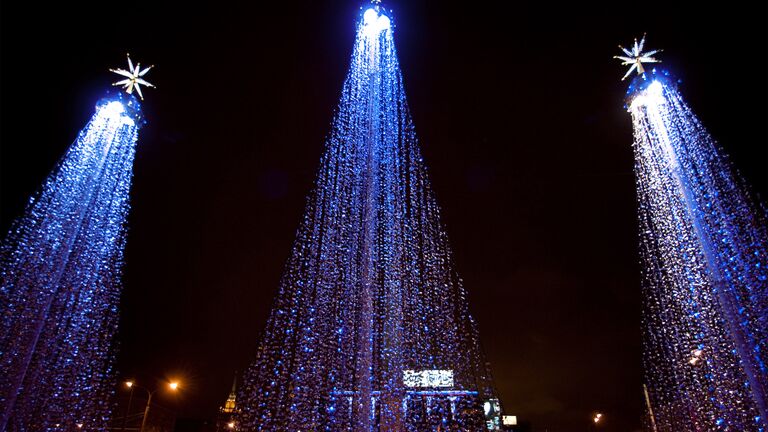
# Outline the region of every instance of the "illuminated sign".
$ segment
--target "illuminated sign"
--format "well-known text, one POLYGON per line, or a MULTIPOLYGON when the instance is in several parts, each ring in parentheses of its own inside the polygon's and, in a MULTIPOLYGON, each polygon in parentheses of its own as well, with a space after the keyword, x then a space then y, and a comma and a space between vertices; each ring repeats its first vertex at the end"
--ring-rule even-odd
POLYGON ((452 370, 423 370, 419 371, 411 370, 403 370, 403 382, 406 387, 452 387, 454 384, 452 370))
POLYGON ((506 426, 512 426, 517 425, 517 420, 516 416, 510 415, 504 415, 502 418, 502 424, 506 426))

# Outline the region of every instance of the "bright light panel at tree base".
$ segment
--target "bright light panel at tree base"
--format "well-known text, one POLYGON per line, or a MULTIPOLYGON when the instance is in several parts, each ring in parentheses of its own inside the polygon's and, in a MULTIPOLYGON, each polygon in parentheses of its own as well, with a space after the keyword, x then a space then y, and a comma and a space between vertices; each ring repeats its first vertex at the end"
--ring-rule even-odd
POLYGON ((743 182, 733 169, 727 158, 682 99, 673 80, 665 74, 653 72, 646 79, 637 76, 629 89, 627 104, 633 120, 641 247, 644 266, 645 327, 644 360, 652 412, 658 431, 671 432, 704 431, 766 431, 766 398, 768 383, 765 360, 768 353, 768 310, 766 272, 768 257, 764 211, 753 203, 743 182))
MULTIPOLYGON (((17 431, 80 430, 105 430, 111 409, 113 338, 116 331, 121 269, 125 239, 125 222, 138 130, 142 123, 140 105, 132 95, 118 94, 103 99, 97 104, 95 113, 28 205, 24 215, 15 222, 0 252, 0 431, 17 431)), ((28 142, 21 145, 34 144, 34 131, 28 142)))
POLYGON ((452 256, 409 113, 394 44, 392 18, 381 9, 364 10, 358 28, 350 67, 314 188, 310 196, 256 359, 246 374, 238 401, 241 410, 238 423, 243 430, 284 431, 385 431, 484 430, 483 401, 493 398, 490 378, 479 347, 478 334, 468 311, 466 292, 454 268, 452 256), (419 375, 419 386, 404 382, 405 373, 419 375), (434 388, 421 386, 432 381, 432 373, 440 378, 434 388))

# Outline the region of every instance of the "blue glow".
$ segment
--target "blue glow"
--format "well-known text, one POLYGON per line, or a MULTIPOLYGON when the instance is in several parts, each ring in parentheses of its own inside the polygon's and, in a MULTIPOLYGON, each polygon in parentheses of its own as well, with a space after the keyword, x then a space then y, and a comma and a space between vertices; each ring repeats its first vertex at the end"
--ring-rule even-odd
POLYGON ((131 96, 120 94, 100 100, 91 119, 28 205, 24 215, 15 222, 0 251, 0 431, 47 431, 58 425, 60 430, 79 430, 76 425, 81 424, 85 430, 106 430, 111 409, 113 341, 117 326, 117 313, 128 201, 138 129, 142 123, 140 104, 131 96))
POLYGON ((722 151, 683 100, 670 74, 654 70, 646 80, 636 78, 630 87, 627 103, 634 125, 634 147, 644 273, 645 313, 644 363, 651 402, 658 430, 682 431, 760 431, 767 425, 754 419, 765 418, 768 383, 764 362, 768 351, 768 289, 765 269, 768 259, 768 237, 765 224, 765 214, 751 199, 748 190, 722 151))
POLYGON ((248 431, 276 431, 294 427, 317 431, 433 431, 440 424, 450 425, 445 430, 480 430, 485 427, 481 401, 494 398, 490 376, 480 349, 478 333, 468 311, 467 294, 453 264, 452 254, 409 112, 394 43, 391 16, 378 6, 361 11, 351 62, 314 187, 307 204, 256 359, 246 373, 238 400, 241 411, 238 423, 248 431), (443 390, 409 391, 403 378, 405 371, 453 370, 453 382, 443 390))

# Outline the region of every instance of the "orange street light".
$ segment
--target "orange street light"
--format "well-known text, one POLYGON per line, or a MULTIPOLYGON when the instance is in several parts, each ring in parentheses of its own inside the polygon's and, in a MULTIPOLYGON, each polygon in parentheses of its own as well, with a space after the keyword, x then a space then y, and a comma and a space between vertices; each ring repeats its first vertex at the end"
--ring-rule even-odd
MULTIPOLYGON (((132 397, 132 393, 134 388, 139 388, 147 392, 148 396, 141 425, 139 432, 144 432, 151 405, 152 400, 154 395, 159 389, 158 387, 154 390, 150 390, 137 384, 133 380, 124 381, 126 386, 131 389, 131 399, 132 397)), ((179 381, 172 381, 168 383, 168 388, 173 391, 177 391, 179 385, 179 381)), ((124 422, 123 428, 125 428, 125 420, 124 422)), ((130 398, 129 400, 129 408, 130 406, 130 398)), ((126 418, 127 420, 127 413, 126 418)))
POLYGON ((130 391, 128 402, 123 420, 122 431, 124 432, 126 429, 128 417, 130 413, 132 403, 134 387, 134 380, 126 380, 124 383, 125 385, 130 391))
POLYGON ((596 413, 593 417, 593 421, 595 425, 599 424, 602 420, 603 418, 603 414, 601 413, 596 413))

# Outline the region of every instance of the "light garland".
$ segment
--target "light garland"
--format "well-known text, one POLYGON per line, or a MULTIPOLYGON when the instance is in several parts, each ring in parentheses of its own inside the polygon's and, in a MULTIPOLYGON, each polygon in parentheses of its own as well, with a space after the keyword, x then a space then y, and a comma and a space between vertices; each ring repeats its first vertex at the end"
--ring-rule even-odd
POLYGON ((138 130, 142 123, 140 103, 131 95, 119 94, 102 99, 96 106, 96 112, 29 204, 24 215, 16 221, 0 252, 0 431, 106 430, 111 409, 113 341, 117 326, 120 278, 125 240, 125 223, 138 130))
POLYGON ((768 353, 768 248, 764 212, 750 200, 748 191, 717 144, 710 136, 683 100, 673 81, 665 73, 655 72, 635 78, 628 93, 628 109, 633 119, 641 246, 645 282, 644 343, 646 376, 655 427, 660 431, 678 432, 697 431, 765 431, 768 382, 765 360, 768 353))
POLYGON ((394 43, 391 16, 378 5, 361 14, 351 64, 320 168, 257 355, 239 392, 239 424, 246 430, 281 431, 433 431, 439 427, 475 431, 484 430, 483 401, 493 398, 490 377, 480 351, 477 331, 467 309, 467 295, 454 268, 452 255, 409 114, 394 43), (434 389, 414 391, 404 380, 406 371, 452 371, 450 387, 446 376, 439 376, 434 389))

